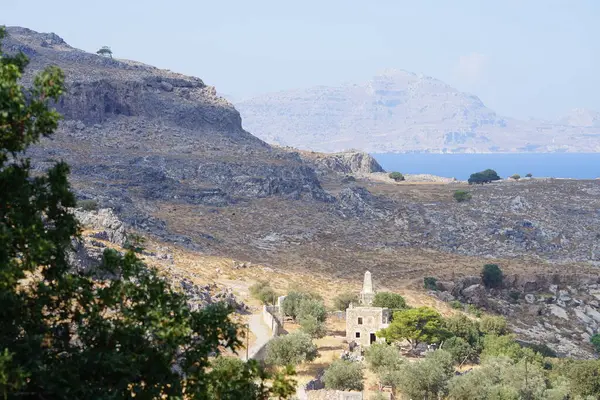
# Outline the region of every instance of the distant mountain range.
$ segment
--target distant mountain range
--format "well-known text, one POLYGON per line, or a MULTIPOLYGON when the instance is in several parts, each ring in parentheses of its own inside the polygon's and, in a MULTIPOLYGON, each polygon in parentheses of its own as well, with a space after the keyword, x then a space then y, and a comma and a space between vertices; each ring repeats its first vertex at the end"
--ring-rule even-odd
POLYGON ((500 116, 484 105, 478 97, 458 90, 435 78, 400 70, 388 70, 366 82, 336 86, 322 86, 267 94, 234 103, 242 116, 244 128, 260 138, 270 143, 310 150, 330 152, 354 149, 377 153, 388 152, 479 153, 494 152, 600 152, 600 113, 577 108, 557 121, 521 120, 500 116))

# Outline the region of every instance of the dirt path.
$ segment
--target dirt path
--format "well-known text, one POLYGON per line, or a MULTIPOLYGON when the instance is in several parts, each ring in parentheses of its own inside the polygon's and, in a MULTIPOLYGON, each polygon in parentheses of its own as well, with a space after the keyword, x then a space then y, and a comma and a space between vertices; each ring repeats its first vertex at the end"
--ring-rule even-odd
MULTIPOLYGON (((260 351, 273 336, 271 330, 265 324, 262 319, 262 314, 252 314, 248 319, 249 330, 253 333, 256 339, 253 345, 249 347, 248 353, 250 359, 254 358, 260 353, 260 351)), ((243 354, 243 359, 246 359, 246 353, 243 354)))

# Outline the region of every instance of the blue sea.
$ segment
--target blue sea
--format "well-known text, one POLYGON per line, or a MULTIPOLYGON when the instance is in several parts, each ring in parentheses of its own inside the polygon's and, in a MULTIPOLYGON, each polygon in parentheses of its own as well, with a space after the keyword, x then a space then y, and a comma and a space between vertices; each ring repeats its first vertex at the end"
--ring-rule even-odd
POLYGON ((523 176, 530 172, 534 177, 576 178, 581 179, 594 179, 600 177, 600 153, 529 153, 507 154, 502 153, 486 154, 437 154, 417 153, 403 154, 388 153, 384 154, 372 154, 386 171, 396 171, 409 174, 430 174, 447 177, 452 177, 462 180, 468 179, 470 174, 490 168, 496 171, 503 178, 516 174, 523 176))

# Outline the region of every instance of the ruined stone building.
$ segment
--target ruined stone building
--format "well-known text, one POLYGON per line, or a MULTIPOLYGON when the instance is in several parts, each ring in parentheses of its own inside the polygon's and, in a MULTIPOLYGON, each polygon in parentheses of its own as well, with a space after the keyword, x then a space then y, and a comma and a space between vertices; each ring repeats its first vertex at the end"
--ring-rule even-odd
POLYGON ((384 340, 377 338, 376 332, 384 328, 388 327, 391 313, 389 309, 371 306, 375 296, 372 281, 371 274, 368 270, 364 276, 363 287, 361 291, 358 305, 351 304, 346 311, 346 338, 349 343, 353 341, 363 347, 367 347, 377 341, 384 340))

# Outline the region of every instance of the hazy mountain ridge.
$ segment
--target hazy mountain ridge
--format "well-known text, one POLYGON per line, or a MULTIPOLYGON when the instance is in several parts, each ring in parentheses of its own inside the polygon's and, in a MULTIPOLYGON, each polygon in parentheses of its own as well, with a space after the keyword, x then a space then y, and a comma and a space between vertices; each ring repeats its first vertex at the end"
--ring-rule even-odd
POLYGON ((525 121, 499 116, 474 95, 462 92, 434 78, 405 71, 388 70, 366 82, 332 87, 324 86, 266 94, 234 103, 242 115, 244 127, 269 143, 306 149, 331 152, 354 148, 373 153, 392 152, 556 152, 600 152, 600 118, 597 113, 575 111, 557 122, 525 121))

